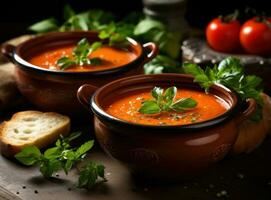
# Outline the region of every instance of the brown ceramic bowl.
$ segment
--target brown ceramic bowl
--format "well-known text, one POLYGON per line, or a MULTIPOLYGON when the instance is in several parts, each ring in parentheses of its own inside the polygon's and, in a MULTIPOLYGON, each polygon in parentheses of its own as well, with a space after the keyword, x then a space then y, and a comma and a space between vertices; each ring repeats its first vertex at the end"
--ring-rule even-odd
POLYGON ((128 37, 129 47, 137 56, 137 58, 128 64, 115 68, 103 71, 87 72, 79 72, 57 71, 46 69, 30 64, 26 60, 37 51, 41 51, 41 49, 48 47, 66 44, 74 44, 84 37, 88 38, 89 42, 93 42, 99 40, 97 32, 91 32, 80 31, 76 32, 57 32, 45 34, 26 41, 16 47, 8 44, 2 46, 0 51, 16 65, 15 72, 15 76, 19 90, 28 100, 42 110, 51 111, 55 111, 76 116, 80 116, 84 110, 76 98, 76 93, 79 86, 86 83, 90 84, 89 93, 93 93, 97 88, 113 80, 131 75, 142 74, 143 70, 142 65, 152 59, 157 53, 157 46, 153 43, 147 43, 142 45, 128 37))
MULTIPOLYGON (((125 164, 132 173, 148 179, 176 181, 189 178, 197 174, 223 158, 228 152, 236 141, 238 130, 238 125, 242 120, 246 119, 254 112, 256 105, 255 100, 248 100, 245 111, 241 111, 240 101, 232 91, 220 85, 213 85, 209 92, 225 100, 230 108, 227 112, 217 117, 207 121, 195 123, 190 125, 168 126, 157 126, 143 125, 131 123, 121 120, 110 115, 103 110, 104 105, 108 105, 108 103, 122 95, 136 90, 145 89, 151 89, 156 86, 168 87, 174 85, 180 87, 191 88, 197 90, 202 90, 197 83, 193 82, 193 77, 187 75, 177 74, 161 74, 159 75, 142 75, 125 78, 112 82, 102 87, 95 92, 90 102, 84 101, 85 106, 91 108, 94 113, 94 119, 95 133, 98 140, 103 149, 110 155, 121 162, 125 164)), ((77 95, 82 99, 88 99, 92 94, 88 92, 88 85, 83 85, 77 95)))

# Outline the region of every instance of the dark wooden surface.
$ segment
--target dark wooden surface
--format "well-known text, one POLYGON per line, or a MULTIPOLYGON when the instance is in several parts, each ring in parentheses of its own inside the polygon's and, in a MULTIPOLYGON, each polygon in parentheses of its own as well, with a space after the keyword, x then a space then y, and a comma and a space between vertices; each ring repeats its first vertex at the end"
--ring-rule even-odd
MULTIPOLYGON (((67 177, 64 173, 60 172, 58 177, 56 177, 51 180, 47 180, 43 178, 37 168, 33 167, 24 167, 15 162, 0 156, 0 199, 13 200, 21 199, 26 200, 53 200, 57 199, 74 200, 83 200, 87 199, 104 200, 143 200, 147 199, 154 200, 177 200, 181 199, 192 200, 229 199, 238 200, 242 199, 251 200, 271 200, 271 161, 270 157, 271 151, 271 140, 270 135, 261 146, 250 154, 237 156, 229 156, 202 175, 191 180, 173 184, 163 184, 151 185, 137 180, 130 176, 129 172, 120 164, 102 152, 97 143, 95 148, 89 155, 89 159, 102 163, 106 166, 106 175, 108 182, 99 184, 91 190, 80 189, 76 188, 77 174, 77 170, 73 169, 67 177), (217 193, 224 190, 228 193, 228 197, 217 197, 217 193), (19 197, 17 199, 13 196, 19 197)), ((74 126, 75 130, 83 130, 87 139, 91 136, 89 128, 81 124, 74 126)), ((8 118, 10 116, 4 115, 8 118)))

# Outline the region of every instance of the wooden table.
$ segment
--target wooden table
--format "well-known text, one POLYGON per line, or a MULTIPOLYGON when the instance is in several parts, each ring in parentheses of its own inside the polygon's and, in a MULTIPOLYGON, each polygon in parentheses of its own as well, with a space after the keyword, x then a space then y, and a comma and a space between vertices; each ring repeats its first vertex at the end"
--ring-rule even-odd
MULTIPOLYGON (((135 180, 123 166, 116 161, 104 154, 96 142, 95 149, 89 155, 89 159, 102 163, 106 166, 106 176, 109 182, 99 184, 91 190, 80 189, 76 188, 77 170, 74 168, 68 176, 62 173, 57 177, 51 180, 44 179, 36 167, 24 167, 15 162, 0 156, 0 200, 17 200, 21 199, 26 200, 86 200, 84 199, 106 200, 178 200, 182 199, 187 200, 199 200, 222 199, 241 200, 239 199, 254 200, 271 200, 271 137, 269 136, 261 146, 249 155, 243 155, 234 157, 229 156, 209 170, 203 175, 192 180, 169 185, 150 185, 135 180), (228 193, 227 197, 217 197, 217 193, 224 190, 228 193)), ((72 128, 75 130, 83 130, 84 134, 89 137, 91 135, 88 127, 82 124, 78 124, 72 128)), ((0 113, 0 122, 11 117, 9 115, 19 110, 17 109, 8 113, 0 113)), ((21 109, 32 109, 32 107, 22 107, 21 109)))
MULTIPOLYGON (((261 146, 250 154, 233 157, 229 156, 209 170, 205 174, 190 181, 168 185, 149 185, 135 180, 123 166, 102 152, 97 143, 95 149, 89 153, 89 159, 102 163, 106 166, 106 175, 108 182, 99 184, 91 190, 80 189, 76 188, 77 174, 77 170, 74 168, 68 176, 61 172, 58 177, 51 180, 44 179, 36 167, 24 167, 15 162, 0 156, 0 200, 15 200, 19 199, 28 200, 75 200, 83 200, 87 199, 104 200, 143 200, 147 199, 154 200, 175 200, 179 199, 192 200, 229 199, 238 200, 242 199, 251 200, 271 200, 271 161, 270 157, 271 151, 271 140, 270 135, 261 146), (216 194, 224 190, 228 193, 228 197, 219 198, 216 194)), ((90 137, 89 128, 79 124, 74 127, 75 130, 82 130, 87 137, 90 137)))

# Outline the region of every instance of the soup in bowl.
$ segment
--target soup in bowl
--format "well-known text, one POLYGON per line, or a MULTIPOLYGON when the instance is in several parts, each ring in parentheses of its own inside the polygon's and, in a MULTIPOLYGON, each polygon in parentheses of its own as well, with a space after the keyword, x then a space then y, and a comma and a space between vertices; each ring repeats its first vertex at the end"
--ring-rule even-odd
POLYGON ((160 74, 158 75, 142 75, 125 78, 107 84, 96 91, 92 97, 90 102, 86 100, 92 95, 88 93, 88 85, 82 85, 78 92, 78 97, 83 104, 94 112, 94 126, 96 136, 101 146, 107 153, 127 166, 132 173, 140 177, 155 180, 163 180, 174 181, 190 178, 222 159, 229 151, 236 140, 238 132, 238 125, 241 121, 246 119, 254 112, 256 105, 254 100, 248 100, 245 110, 235 93, 221 85, 213 85, 207 94, 197 83, 193 82, 193 77, 181 74, 160 74))
POLYGON ((75 32, 55 32, 33 37, 33 38, 22 43, 17 47, 7 44, 1 46, 1 52, 15 64, 15 76, 18 87, 21 93, 32 103, 40 109, 48 111, 54 111, 75 116, 81 116, 85 111, 77 100, 76 93, 79 86, 85 83, 91 84, 91 90, 89 86, 89 92, 92 93, 99 87, 113 80, 124 77, 143 73, 143 64, 151 60, 157 53, 157 46, 153 43, 147 43, 142 45, 131 38, 126 38, 125 45, 116 46, 109 46, 107 41, 100 40, 97 32, 85 31, 77 31, 75 32))

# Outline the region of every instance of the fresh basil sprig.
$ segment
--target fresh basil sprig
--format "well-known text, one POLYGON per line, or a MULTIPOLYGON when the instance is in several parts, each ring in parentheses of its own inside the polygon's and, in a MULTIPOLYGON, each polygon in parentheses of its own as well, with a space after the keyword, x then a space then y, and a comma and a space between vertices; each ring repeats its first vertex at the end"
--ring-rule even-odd
POLYGON ((91 161, 89 161, 83 168, 80 172, 80 176, 78 180, 78 187, 83 188, 90 188, 94 186, 96 182, 99 177, 102 178, 103 181, 106 181, 104 174, 105 167, 103 165, 97 164, 91 161))
POLYGON ((60 68, 60 69, 64 70, 74 65, 81 65, 79 66, 88 65, 100 65, 102 61, 101 60, 100 58, 89 58, 88 56, 93 52, 102 46, 102 42, 95 42, 90 45, 87 39, 85 38, 84 38, 80 40, 77 45, 73 50, 72 54, 72 58, 65 56, 57 60, 57 64, 60 68))
POLYGON ((173 87, 168 88, 165 90, 159 87, 154 87, 151 92, 151 94, 154 99, 152 100, 147 100, 143 102, 141 108, 140 106, 139 112, 143 114, 155 114, 163 112, 173 111, 177 112, 181 112, 193 109, 197 106, 197 102, 192 98, 183 98, 175 100, 177 89, 174 85, 173 87))
POLYGON ((189 63, 184 63, 183 69, 186 74, 190 74, 194 76, 194 81, 199 83, 207 92, 211 85, 218 83, 230 88, 234 90, 240 97, 244 101, 249 98, 255 99, 258 105, 257 110, 251 119, 258 122, 262 117, 262 112, 263 100, 261 96, 262 89, 261 84, 262 79, 260 77, 253 75, 245 75, 244 68, 239 59, 232 57, 228 57, 220 62, 218 66, 215 65, 214 68, 208 67, 204 70, 199 66, 195 64, 189 63))
MULTIPOLYGON (((77 148, 71 148, 70 142, 78 138, 81 134, 80 132, 76 132, 65 138, 63 137, 57 140, 54 147, 48 149, 43 153, 35 146, 26 147, 20 152, 15 155, 16 159, 23 164, 29 166, 35 165, 39 166, 40 171, 44 177, 49 178, 55 173, 61 169, 63 169, 66 174, 70 171, 75 164, 81 161, 86 157, 86 153, 93 147, 95 141, 91 140, 86 142, 77 148)), ((88 187, 92 186, 100 176, 105 181, 104 172, 104 166, 91 162, 93 164, 87 164, 81 172, 78 180, 79 184, 77 185, 80 187, 85 187, 87 182, 88 187)))

